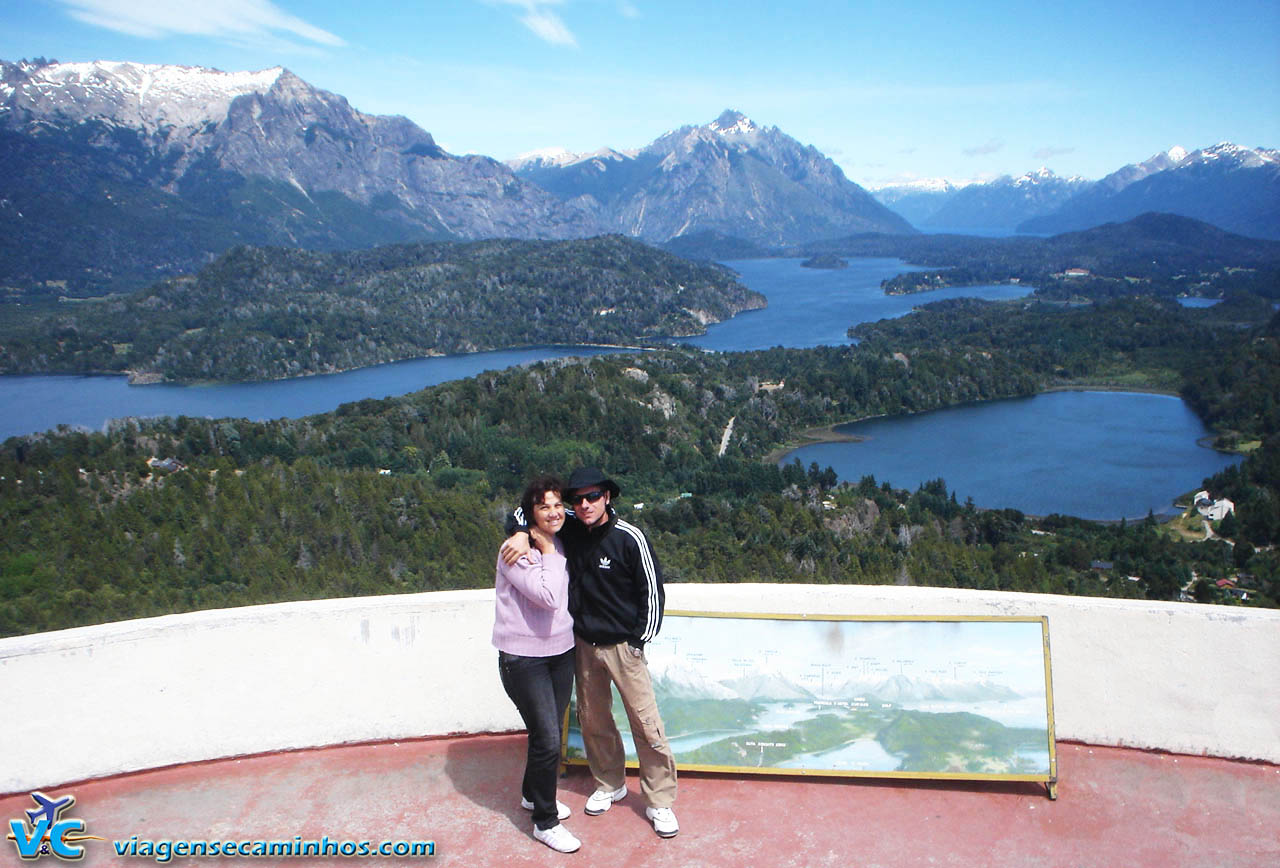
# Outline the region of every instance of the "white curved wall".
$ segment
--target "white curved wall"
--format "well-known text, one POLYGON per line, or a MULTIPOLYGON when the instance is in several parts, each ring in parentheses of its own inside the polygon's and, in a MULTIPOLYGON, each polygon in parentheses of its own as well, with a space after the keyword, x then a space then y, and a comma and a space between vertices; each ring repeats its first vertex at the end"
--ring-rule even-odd
MULTIPOLYGON (((520 721, 498 682, 491 638, 493 591, 483 590, 302 602, 176 615, 0 640, 0 686, 8 705, 0 720, 0 793, 22 792, 117 773, 222 757, 342 743, 520 729, 520 721)), ((1060 739, 1280 762, 1280 691, 1275 690, 1275 673, 1280 671, 1280 611, 910 587, 669 584, 667 608, 729 612, 907 615, 1048 615, 1057 732, 1060 739)))

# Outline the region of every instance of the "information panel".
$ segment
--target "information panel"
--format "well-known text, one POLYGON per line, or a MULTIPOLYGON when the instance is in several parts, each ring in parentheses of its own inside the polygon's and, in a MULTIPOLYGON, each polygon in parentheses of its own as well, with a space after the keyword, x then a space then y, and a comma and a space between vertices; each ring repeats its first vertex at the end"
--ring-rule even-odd
MULTIPOLYGON (((662 719, 680 769, 745 773, 1027 781, 1041 781, 1056 796, 1056 765, 1047 618, 1040 617, 854 617, 701 613, 668 611, 659 637, 645 649, 662 719)), ((576 715, 571 706, 565 743, 566 762, 585 763, 576 715)), ((625 713, 615 691, 614 715, 634 768, 635 754, 625 713)))

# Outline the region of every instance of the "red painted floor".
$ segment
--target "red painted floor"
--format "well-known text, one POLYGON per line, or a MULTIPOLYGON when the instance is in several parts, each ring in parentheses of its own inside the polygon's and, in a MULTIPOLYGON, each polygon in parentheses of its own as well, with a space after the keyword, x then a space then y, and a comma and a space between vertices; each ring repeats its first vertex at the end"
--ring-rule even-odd
MULTIPOLYGON (((471 868, 574 864, 624 866, 842 866, 1021 866, 1079 868, 1280 866, 1280 766, 1067 744, 1058 745, 1059 799, 1051 802, 1038 784, 967 784, 684 774, 676 808, 682 831, 676 839, 660 840, 647 824, 634 776, 627 779, 632 793, 603 816, 585 817, 580 810, 593 785, 584 768, 573 768, 562 782, 561 799, 575 811, 566 824, 584 843, 577 855, 556 854, 532 839, 529 816, 517 803, 524 748, 523 734, 364 745, 205 763, 53 788, 46 795, 74 794, 77 801, 62 817, 83 819, 86 832, 110 840, 85 842, 84 866, 157 864, 155 857, 117 857, 111 840, 270 840, 319 839, 343 840, 432 839, 437 849, 434 858, 172 858, 172 865, 448 865, 471 868)), ((0 798, 3 827, 35 804, 26 793, 0 798)), ((53 857, 23 864, 12 842, 0 842, 0 865, 63 865, 53 857)))

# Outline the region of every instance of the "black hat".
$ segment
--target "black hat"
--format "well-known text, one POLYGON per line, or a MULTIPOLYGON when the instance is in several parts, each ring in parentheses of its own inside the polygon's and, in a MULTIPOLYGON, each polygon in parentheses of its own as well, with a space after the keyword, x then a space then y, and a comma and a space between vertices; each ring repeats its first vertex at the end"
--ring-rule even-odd
POLYGON ((607 478, 600 469, 592 467, 581 467, 574 470, 570 476, 565 488, 565 493, 572 493, 591 486, 598 485, 608 491, 613 499, 620 495, 620 487, 612 480, 607 478))

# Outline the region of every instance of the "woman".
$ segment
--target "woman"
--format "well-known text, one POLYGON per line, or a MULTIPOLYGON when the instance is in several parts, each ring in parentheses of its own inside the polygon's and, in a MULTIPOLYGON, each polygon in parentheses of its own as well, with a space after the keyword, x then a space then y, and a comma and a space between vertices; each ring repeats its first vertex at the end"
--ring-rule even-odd
POLYGON ((533 480, 524 491, 521 505, 529 527, 531 550, 511 565, 496 561, 494 645, 499 651, 499 672, 504 689, 518 709, 529 735, 526 766, 521 786, 521 806, 533 812, 534 837, 556 851, 568 853, 578 850, 581 842, 560 823, 571 811, 556 799, 562 724, 572 688, 574 665, 572 620, 568 612, 568 573, 564 550, 555 534, 565 522, 565 508, 561 498, 562 484, 556 477, 546 476, 533 480))

